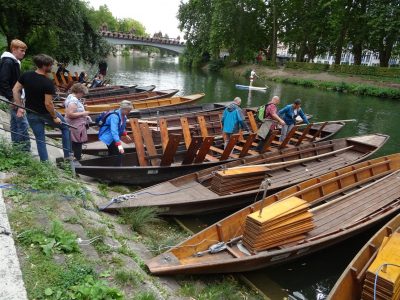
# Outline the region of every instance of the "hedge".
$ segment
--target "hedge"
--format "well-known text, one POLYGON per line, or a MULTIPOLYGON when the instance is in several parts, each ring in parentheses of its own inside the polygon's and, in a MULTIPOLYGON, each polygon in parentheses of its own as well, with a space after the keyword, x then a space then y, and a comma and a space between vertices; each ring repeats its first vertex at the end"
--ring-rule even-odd
POLYGON ((316 80, 308 79, 288 78, 276 77, 270 78, 270 79, 277 82, 288 83, 302 86, 307 87, 312 87, 321 89, 353 94, 358 95, 373 96, 383 98, 400 99, 400 89, 382 87, 378 87, 367 85, 350 83, 342 82, 328 82, 316 80))
POLYGON ((295 62, 289 61, 285 63, 287 68, 295 69, 314 70, 323 71, 327 71, 329 68, 329 64, 314 63, 300 62, 295 62))
POLYGON ((330 70, 330 71, 338 73, 344 73, 356 75, 366 75, 384 77, 400 77, 400 68, 393 68, 375 67, 371 66, 353 65, 331 65, 330 70))

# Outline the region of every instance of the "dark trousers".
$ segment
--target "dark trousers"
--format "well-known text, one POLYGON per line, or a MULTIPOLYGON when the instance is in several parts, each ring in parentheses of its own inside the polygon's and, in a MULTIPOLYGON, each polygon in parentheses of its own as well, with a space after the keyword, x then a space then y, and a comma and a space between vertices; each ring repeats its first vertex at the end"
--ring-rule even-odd
POLYGON ((122 154, 120 154, 118 148, 113 141, 111 144, 107 146, 108 150, 108 155, 111 156, 115 157, 115 161, 114 165, 117 166, 122 166, 122 154))
POLYGON ((72 147, 72 150, 74 154, 74 156, 77 160, 81 160, 82 154, 82 147, 83 143, 76 142, 72 141, 71 143, 72 147))
POLYGON ((271 135, 271 129, 266 136, 265 139, 263 139, 259 137, 260 141, 259 139, 258 146, 256 147, 256 151, 260 152, 260 154, 263 149, 267 141, 271 135))

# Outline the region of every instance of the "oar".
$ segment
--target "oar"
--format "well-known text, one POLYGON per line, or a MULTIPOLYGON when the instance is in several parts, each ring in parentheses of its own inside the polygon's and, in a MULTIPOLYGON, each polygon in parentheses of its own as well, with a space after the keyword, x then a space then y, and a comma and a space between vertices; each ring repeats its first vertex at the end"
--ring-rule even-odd
MULTIPOLYGON (((0 96, 0 101, 4 102, 6 103, 17 107, 28 111, 33 113, 37 115, 41 115, 35 111, 25 107, 12 102, 5 98, 6 97, 0 96)), ((78 129, 78 128, 67 123, 63 122, 61 122, 61 124, 66 126, 70 128, 78 129)))
MULTIPOLYGON (((315 123, 311 122, 314 125, 318 125, 326 123, 336 123, 343 122, 341 123, 352 122, 357 122, 357 120, 355 119, 348 119, 346 120, 333 120, 329 121, 313 122, 315 123)), ((301 123, 303 124, 299 124, 298 126, 305 126, 309 124, 301 123)))
POLYGON ((224 172, 230 170, 234 170, 258 167, 266 167, 266 168, 270 167, 283 166, 292 164, 296 164, 304 162, 321 158, 328 156, 329 156, 342 152, 346 151, 354 147, 355 146, 351 146, 333 151, 315 156, 310 157, 301 159, 283 162, 265 164, 241 166, 224 169, 222 172, 224 172))

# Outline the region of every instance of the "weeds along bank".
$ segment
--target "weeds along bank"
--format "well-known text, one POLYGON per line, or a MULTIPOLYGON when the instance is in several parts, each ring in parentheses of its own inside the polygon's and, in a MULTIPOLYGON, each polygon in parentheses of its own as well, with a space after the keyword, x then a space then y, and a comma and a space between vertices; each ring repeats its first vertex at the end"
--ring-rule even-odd
POLYGON ((327 72, 326 65, 321 66, 325 68, 319 68, 319 64, 310 64, 302 63, 308 65, 314 65, 312 69, 301 65, 301 68, 297 63, 289 67, 279 68, 263 65, 250 65, 228 66, 220 69, 220 73, 230 76, 243 77, 248 78, 252 68, 255 68, 260 79, 283 83, 293 84, 305 87, 311 87, 335 92, 348 93, 363 96, 372 96, 391 99, 400 99, 400 77, 386 77, 382 75, 392 76, 392 73, 386 73, 369 71, 369 75, 359 70, 359 68, 352 69, 343 67, 333 68, 337 71, 331 72, 327 72))
POLYGON ((96 211, 97 205, 118 194, 128 192, 127 187, 88 182, 73 177, 68 164, 61 169, 49 163, 42 163, 23 152, 19 152, 2 139, 0 143, 0 171, 7 174, 5 181, 1 183, 12 229, 12 235, 16 243, 24 281, 30 299, 186 299, 261 299, 256 293, 247 289, 231 276, 161 278, 151 276, 148 272, 145 261, 187 237, 188 234, 181 230, 173 220, 159 218, 155 209, 147 208, 134 211, 125 211, 118 215, 110 215, 96 211))

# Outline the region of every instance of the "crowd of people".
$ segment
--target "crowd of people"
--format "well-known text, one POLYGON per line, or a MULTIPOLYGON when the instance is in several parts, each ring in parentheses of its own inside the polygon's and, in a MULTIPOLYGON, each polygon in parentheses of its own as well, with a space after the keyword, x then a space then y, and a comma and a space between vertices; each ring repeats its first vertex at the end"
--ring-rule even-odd
MULTIPOLYGON (((88 89, 83 82, 75 83, 70 89, 70 93, 65 101, 65 117, 55 110, 52 96, 56 94, 56 88, 53 81, 47 76, 52 70, 55 60, 46 54, 39 54, 33 57, 33 62, 36 67, 36 71, 28 71, 21 75, 21 61, 24 57, 28 46, 22 41, 16 39, 11 41, 10 51, 6 51, 2 54, 0 64, 0 96, 4 97, 9 104, 11 138, 13 145, 26 152, 31 152, 30 138, 28 130, 30 126, 34 135, 40 160, 45 161, 49 160, 45 139, 45 126, 59 128, 62 133, 62 147, 65 159, 73 159, 80 160, 82 156, 82 146, 87 140, 87 127, 91 120, 81 100, 88 91, 88 89)), ((121 142, 121 137, 127 135, 125 130, 127 120, 127 116, 132 108, 131 101, 122 101, 119 108, 108 116, 99 132, 99 139, 107 145, 110 155, 117 155, 121 156, 124 152, 121 142)), ((102 62, 99 66, 99 73, 103 79, 106 74, 107 64, 102 62)), ((66 65, 58 64, 59 74, 65 72, 66 65)))
MULTIPOLYGON (((301 107, 301 100, 297 99, 291 104, 289 104, 280 110, 277 109, 281 99, 277 96, 273 96, 271 100, 267 104, 263 105, 261 111, 262 115, 259 119, 261 125, 258 129, 257 134, 259 141, 256 150, 260 152, 262 151, 266 143, 272 132, 281 126, 280 139, 281 143, 285 139, 287 135, 292 129, 296 123, 296 120, 298 116, 302 119, 305 124, 309 124, 309 122, 301 107)), ((238 133, 242 129, 249 132, 251 130, 246 123, 243 111, 240 107, 241 101, 240 97, 236 97, 233 102, 224 111, 222 119, 224 142, 225 148, 232 134, 238 133)))
MULTIPOLYGON (((52 70, 55 60, 46 54, 40 54, 33 57, 33 61, 36 67, 36 71, 28 71, 21 75, 21 61, 24 57, 28 46, 20 40, 12 40, 10 46, 10 50, 3 53, 1 57, 0 68, 0 95, 6 98, 10 105, 10 127, 12 143, 19 146, 21 150, 29 152, 31 147, 28 129, 30 127, 34 135, 40 160, 45 161, 49 160, 45 139, 45 125, 60 129, 62 133, 62 146, 65 159, 75 159, 79 161, 82 157, 82 145, 87 142, 87 129, 91 119, 81 99, 88 93, 88 89, 84 83, 80 82, 75 83, 70 89, 70 93, 65 101, 65 117, 56 111, 53 101, 53 97, 56 93, 56 88, 53 81, 47 76, 52 70)), ((271 101, 264 105, 260 119, 261 125, 257 132, 259 140, 257 150, 261 152, 272 131, 280 125, 281 131, 280 141, 283 141, 296 122, 297 115, 301 117, 306 124, 310 123, 301 108, 300 98, 278 111, 280 100, 279 96, 273 96, 271 101)), ((116 164, 121 166, 124 150, 121 138, 127 143, 133 142, 126 132, 126 125, 129 112, 133 109, 130 101, 125 100, 120 103, 120 108, 116 110, 102 113, 95 121, 99 126, 99 139, 107 146, 109 155, 117 157, 116 164)), ((223 111, 222 121, 225 148, 233 133, 238 133, 241 129, 250 132, 241 107, 241 99, 237 96, 229 106, 223 111)), ((107 63, 100 63, 98 78, 103 80, 107 70, 107 63)), ((253 69, 251 76, 251 85, 258 76, 253 69)), ((65 72, 66 65, 58 65, 59 73, 65 72)))

